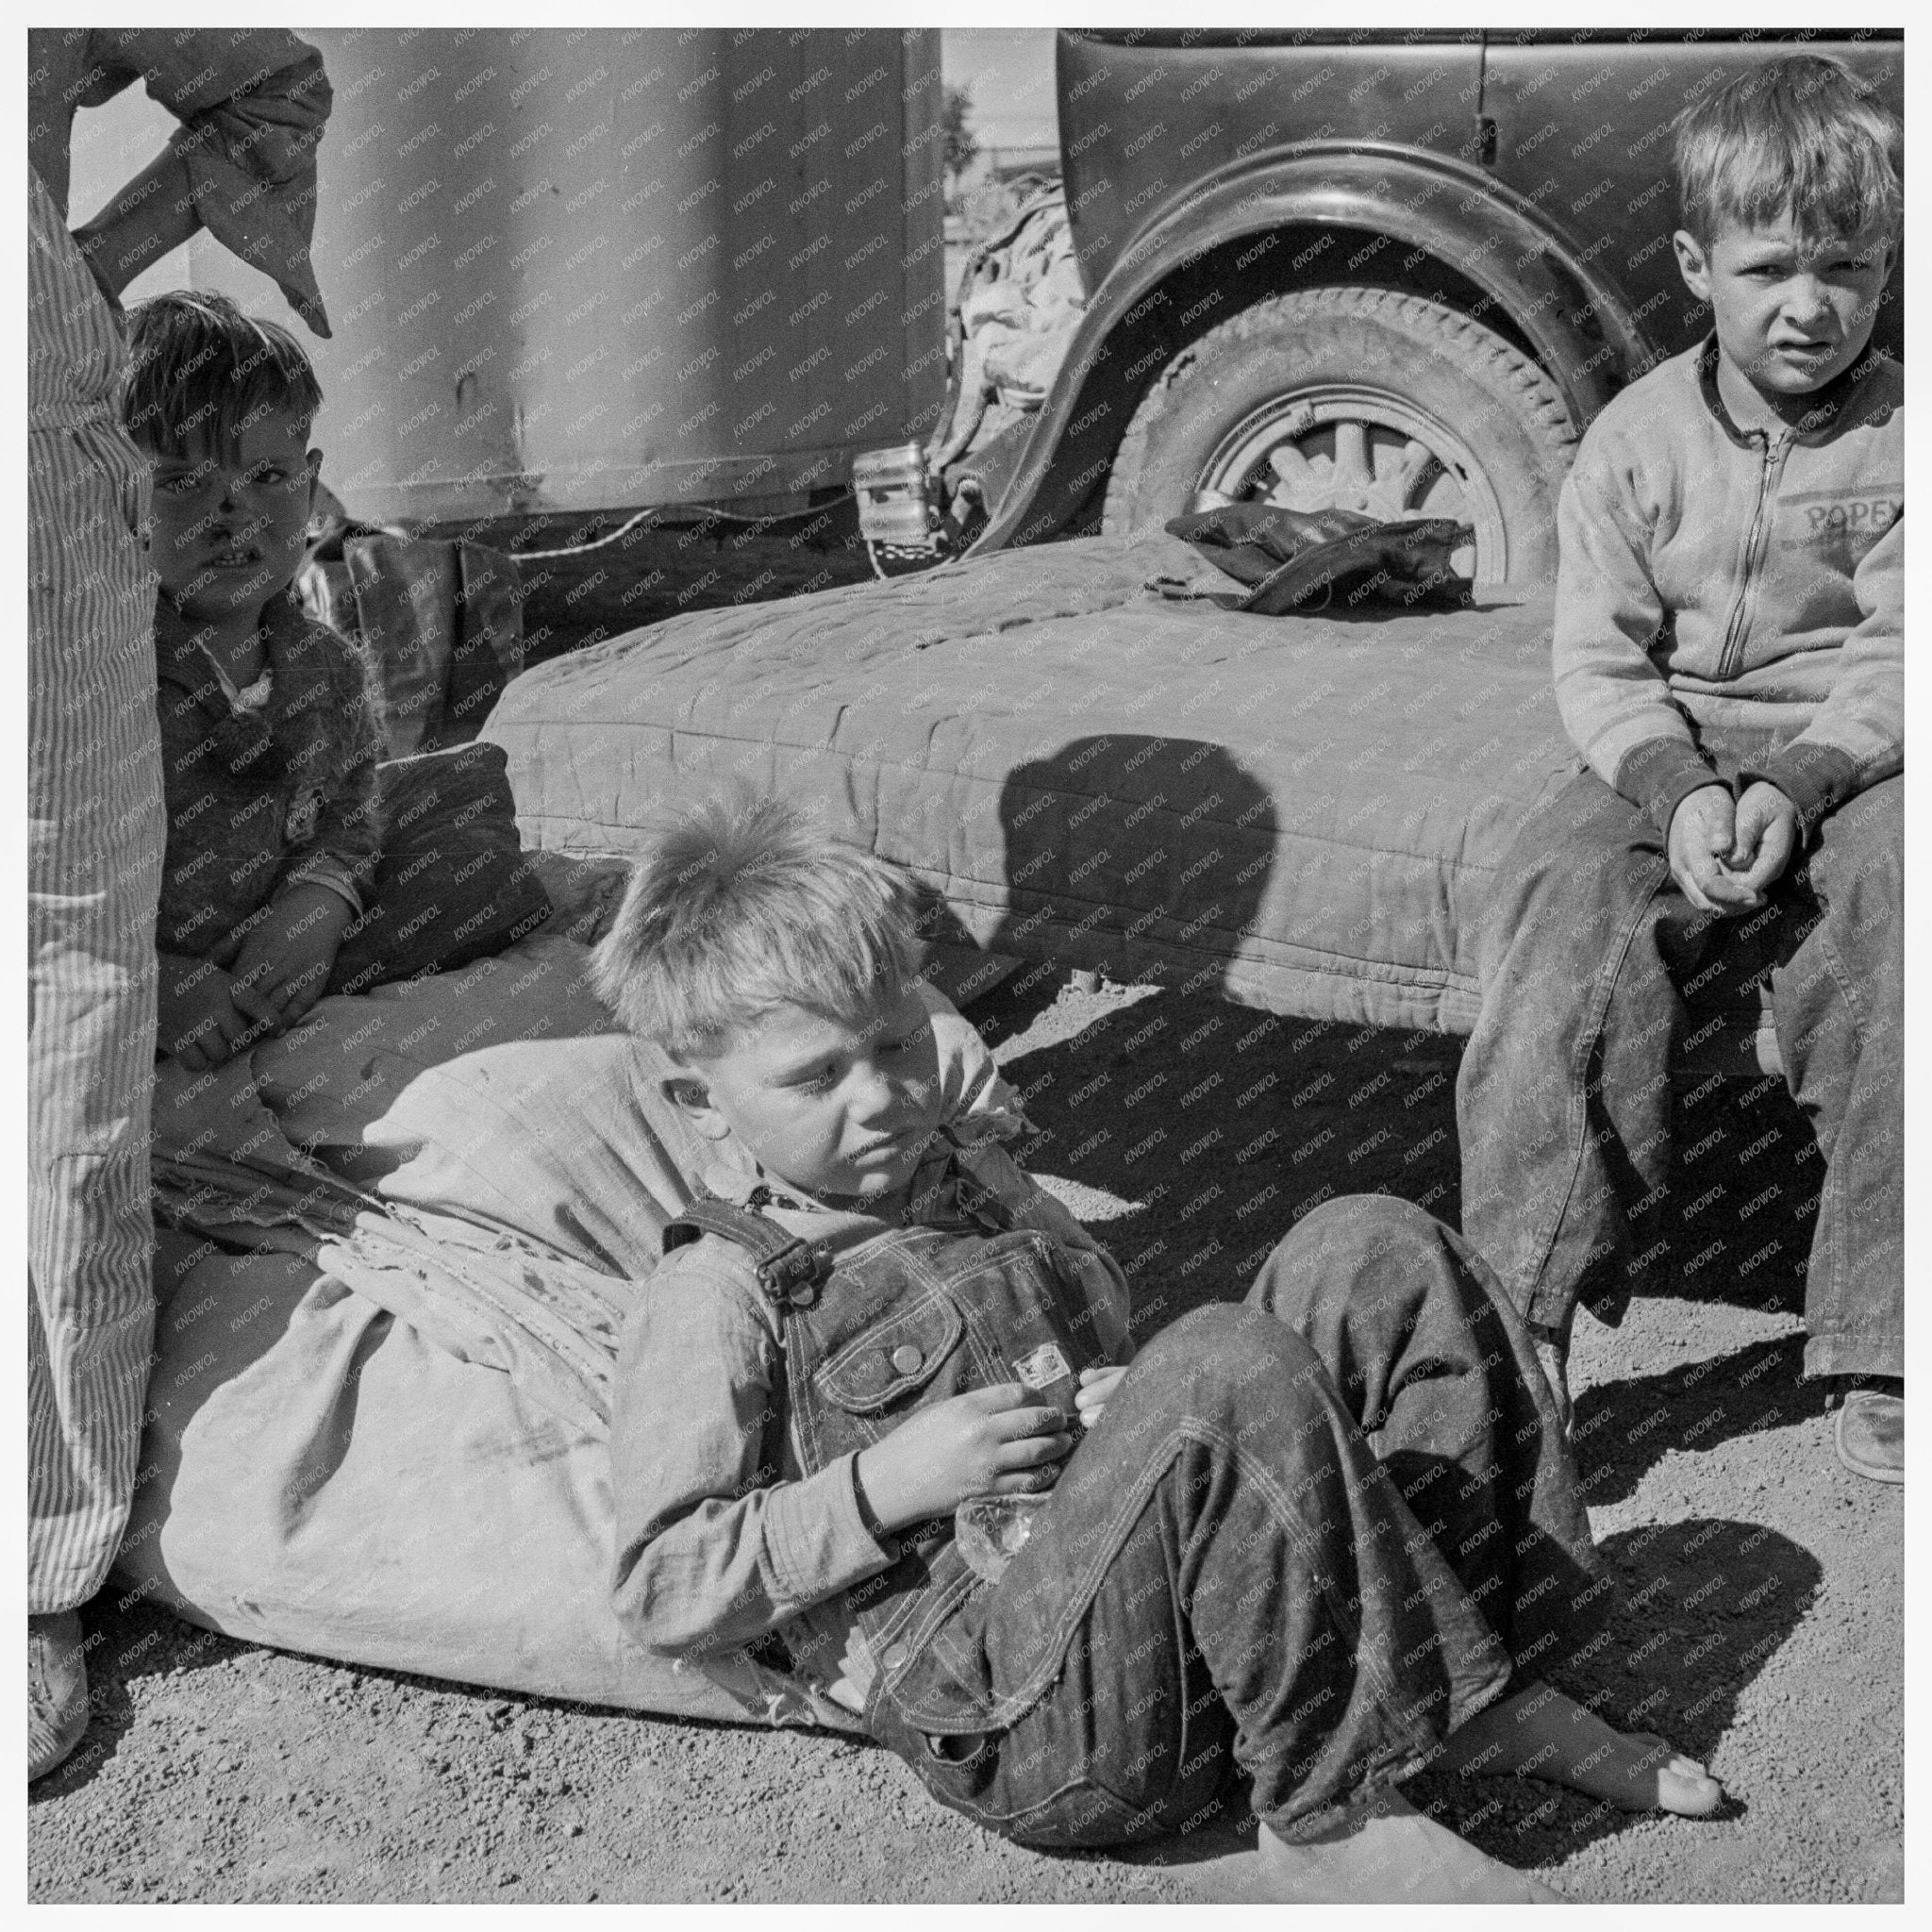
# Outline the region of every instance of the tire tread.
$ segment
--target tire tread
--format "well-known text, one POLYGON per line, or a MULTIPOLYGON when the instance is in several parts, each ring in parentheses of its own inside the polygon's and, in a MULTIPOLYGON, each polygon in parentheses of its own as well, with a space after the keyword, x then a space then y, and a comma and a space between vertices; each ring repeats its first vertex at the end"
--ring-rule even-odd
POLYGON ((1567 468, 1581 432, 1557 388, 1541 368, 1477 319, 1420 295, 1376 286, 1327 285, 1285 291, 1256 303, 1191 340, 1159 373, 1140 403, 1117 449, 1104 499, 1102 528, 1127 529, 1150 436, 1191 377, 1217 348, 1244 342, 1302 320, 1373 322, 1389 325, 1457 361, 1474 379, 1514 395, 1521 424, 1567 468))

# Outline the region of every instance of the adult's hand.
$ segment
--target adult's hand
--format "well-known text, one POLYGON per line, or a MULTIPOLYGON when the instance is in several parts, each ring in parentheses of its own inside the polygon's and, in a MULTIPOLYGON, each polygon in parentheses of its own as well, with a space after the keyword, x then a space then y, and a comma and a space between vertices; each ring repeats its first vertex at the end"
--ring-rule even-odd
POLYGON ((100 213, 74 232, 74 238, 92 274, 108 297, 114 302, 139 274, 192 236, 201 227, 186 161, 171 145, 130 180, 100 213))

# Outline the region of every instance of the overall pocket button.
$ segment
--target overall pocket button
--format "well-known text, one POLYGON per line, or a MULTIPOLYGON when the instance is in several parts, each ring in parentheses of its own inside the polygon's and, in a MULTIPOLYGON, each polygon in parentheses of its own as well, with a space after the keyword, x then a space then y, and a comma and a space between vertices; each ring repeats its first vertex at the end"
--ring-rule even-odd
POLYGON ((893 1368, 899 1374, 910 1374, 915 1373, 923 1366, 924 1357, 918 1348, 908 1343, 903 1343, 891 1352, 891 1360, 893 1368))

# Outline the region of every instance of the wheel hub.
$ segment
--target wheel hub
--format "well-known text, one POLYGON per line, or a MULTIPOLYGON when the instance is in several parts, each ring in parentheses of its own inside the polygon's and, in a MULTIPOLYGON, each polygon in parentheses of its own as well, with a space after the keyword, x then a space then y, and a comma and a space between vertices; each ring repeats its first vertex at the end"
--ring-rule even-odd
POLYGON ((1455 552, 1451 564, 1459 573, 1494 582, 1507 576, 1507 557, 1502 510, 1493 488, 1467 446, 1445 424, 1407 397, 1362 386, 1319 385, 1288 391, 1251 412, 1224 437, 1204 464, 1190 508, 1198 510, 1238 502, 1283 507, 1306 512, 1337 508, 1363 512, 1384 522, 1445 516, 1473 525, 1475 541, 1455 552))

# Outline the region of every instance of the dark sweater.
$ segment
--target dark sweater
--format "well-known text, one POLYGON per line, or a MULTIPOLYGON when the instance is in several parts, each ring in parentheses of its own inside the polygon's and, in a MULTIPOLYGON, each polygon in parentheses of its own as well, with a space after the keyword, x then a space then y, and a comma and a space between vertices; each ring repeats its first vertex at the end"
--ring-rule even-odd
POLYGON ((230 963, 240 947, 242 922, 277 893, 294 871, 314 868, 365 891, 373 875, 381 833, 375 807, 375 767, 381 744, 360 658, 347 640, 308 617, 291 594, 276 599, 265 614, 265 645, 273 694, 261 714, 233 712, 215 670, 189 625, 162 597, 156 611, 157 705, 163 756, 168 833, 157 936, 158 950, 230 963))

